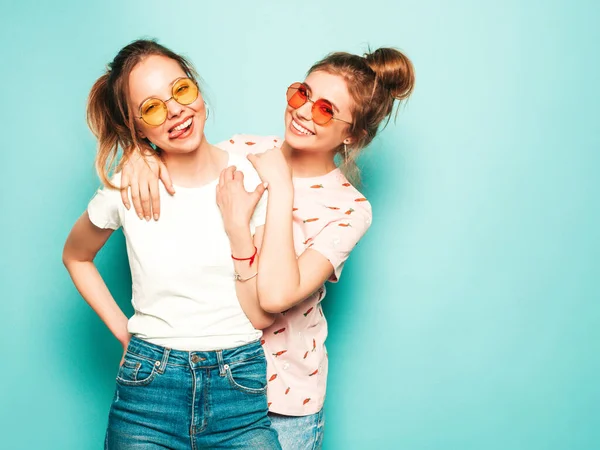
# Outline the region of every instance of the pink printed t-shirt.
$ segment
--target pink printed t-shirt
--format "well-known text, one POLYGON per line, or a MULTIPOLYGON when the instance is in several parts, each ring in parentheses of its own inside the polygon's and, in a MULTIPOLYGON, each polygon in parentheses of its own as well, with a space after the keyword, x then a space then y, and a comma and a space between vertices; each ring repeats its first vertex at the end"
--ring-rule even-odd
MULTIPOLYGON (((323 285, 312 295, 294 307, 277 315, 274 324, 263 331, 263 345, 267 360, 268 399, 270 412, 293 416, 303 416, 317 413, 322 409, 325 398, 328 364, 325 342, 327 335, 327 323, 320 305, 326 291, 323 285)), ((334 272, 329 281, 338 282, 345 262, 351 251, 370 226, 372 217, 370 204, 355 187, 351 185, 338 168, 323 176, 307 178, 294 178, 293 236, 296 255, 300 256, 308 248, 318 251, 331 262, 334 272)), ((263 137, 244 135, 234 135, 230 140, 217 145, 225 150, 242 154, 263 152, 274 147, 280 147, 283 141, 277 137, 263 137)))

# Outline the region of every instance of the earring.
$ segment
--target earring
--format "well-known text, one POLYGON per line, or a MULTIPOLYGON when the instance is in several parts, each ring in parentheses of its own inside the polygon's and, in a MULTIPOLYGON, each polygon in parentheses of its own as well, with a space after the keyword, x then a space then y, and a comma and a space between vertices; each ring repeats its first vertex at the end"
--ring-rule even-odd
POLYGON ((206 116, 205 120, 209 120, 208 119, 210 115, 210 111, 208 105, 204 101, 206 112, 206 116))
POLYGON ((347 161, 348 157, 347 146, 345 142, 344 144, 344 161, 347 161))

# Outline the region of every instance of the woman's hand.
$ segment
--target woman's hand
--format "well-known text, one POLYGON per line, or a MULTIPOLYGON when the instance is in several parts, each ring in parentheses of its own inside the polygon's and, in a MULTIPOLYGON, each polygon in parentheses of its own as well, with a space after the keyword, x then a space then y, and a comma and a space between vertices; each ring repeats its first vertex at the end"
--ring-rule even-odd
POLYGON ((160 198, 158 186, 158 181, 161 180, 169 193, 173 195, 175 191, 167 169, 165 165, 158 155, 154 154, 143 154, 139 149, 128 152, 131 156, 124 163, 122 170, 121 181, 121 195, 123 203, 128 210, 130 206, 127 187, 131 189, 131 196, 135 210, 140 219, 145 218, 148 222, 152 216, 157 221, 160 215, 160 198))
POLYGON ((257 204, 264 192, 266 187, 264 183, 259 184, 253 192, 246 192, 244 185, 244 176, 241 171, 237 171, 235 166, 230 166, 222 171, 216 189, 216 198, 217 204, 222 214, 225 230, 230 237, 238 231, 243 230, 247 230, 252 216, 257 204))
POLYGON ((252 164, 258 173, 262 181, 267 183, 270 189, 276 188, 277 189, 284 188, 293 189, 291 168, 288 164, 282 151, 280 148, 274 148, 259 154, 248 154, 247 158, 252 164))
POLYGON ((127 336, 121 343, 123 347, 123 352, 121 360, 119 364, 121 367, 123 364, 127 351, 129 343, 131 339, 131 334, 127 333, 127 336))

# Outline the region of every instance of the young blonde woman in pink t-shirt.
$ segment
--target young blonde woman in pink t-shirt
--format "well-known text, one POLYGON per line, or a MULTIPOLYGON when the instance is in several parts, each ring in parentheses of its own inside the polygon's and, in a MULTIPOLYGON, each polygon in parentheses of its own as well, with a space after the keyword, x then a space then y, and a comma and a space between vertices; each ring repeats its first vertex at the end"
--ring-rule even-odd
MULTIPOLYGON (((406 100, 413 91, 414 71, 410 60, 396 49, 381 48, 363 56, 334 52, 312 66, 304 81, 288 86, 284 138, 236 135, 218 146, 228 151, 246 154, 267 186, 269 193, 264 239, 256 272, 260 305, 267 312, 276 313, 276 323, 264 330, 263 345, 268 361, 268 397, 271 422, 278 432, 283 449, 312 449, 321 448, 324 422, 323 411, 327 373, 327 355, 325 345, 327 325, 321 306, 327 281, 338 282, 345 260, 371 224, 371 206, 355 186, 358 176, 355 159, 376 135, 382 122, 390 119, 395 103, 406 100), (342 162, 339 167, 334 163, 337 154, 342 162)), ((135 209, 141 218, 158 220, 160 206, 157 186, 160 178, 170 193, 175 194, 167 170, 157 156, 149 154, 128 160, 123 169, 122 188, 130 188, 135 209)), ((222 181, 222 190, 235 181, 231 177, 222 181)), ((130 207, 125 194, 122 200, 130 207)))

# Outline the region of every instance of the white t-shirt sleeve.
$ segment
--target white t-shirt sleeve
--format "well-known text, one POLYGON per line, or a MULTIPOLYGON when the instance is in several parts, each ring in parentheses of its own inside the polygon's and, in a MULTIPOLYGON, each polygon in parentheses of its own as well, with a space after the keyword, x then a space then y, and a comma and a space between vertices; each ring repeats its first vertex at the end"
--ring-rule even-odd
MULTIPOLYGON (((87 209, 88 215, 92 223, 99 228, 106 229, 111 229, 115 230, 122 226, 122 221, 121 210, 122 204, 120 191, 106 187, 101 187, 95 194, 89 203, 87 209)), ((120 186, 120 174, 116 174, 111 180, 115 185, 120 186)))

